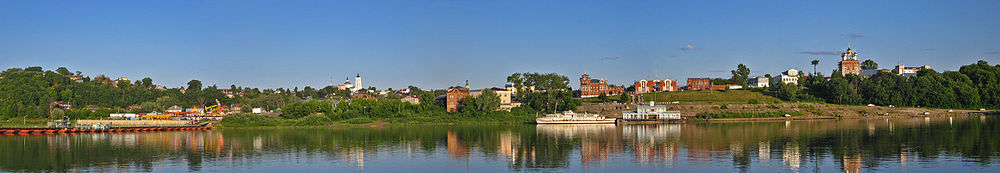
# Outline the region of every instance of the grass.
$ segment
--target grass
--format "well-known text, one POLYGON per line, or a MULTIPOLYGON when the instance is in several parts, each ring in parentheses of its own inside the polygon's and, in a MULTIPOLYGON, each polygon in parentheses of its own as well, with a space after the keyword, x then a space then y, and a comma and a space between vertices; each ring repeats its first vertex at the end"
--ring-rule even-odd
POLYGON ((774 97, 768 96, 758 92, 743 90, 724 90, 722 91, 706 90, 700 91, 689 91, 667 92, 653 93, 643 94, 642 96, 644 101, 669 102, 677 101, 680 102, 698 102, 721 103, 739 104, 752 103, 780 103, 780 100, 774 97))
POLYGON ((43 127, 47 126, 47 123, 54 120, 49 119, 27 118, 29 119, 15 118, 9 118, 11 119, 4 120, 0 120, 0 127, 43 127))
POLYGON ((724 112, 708 113, 710 112, 696 114, 696 117, 702 119, 707 119, 738 118, 765 118, 778 117, 782 117, 787 114, 793 116, 800 116, 804 113, 800 112, 786 112, 782 111, 772 112, 734 112, 722 111, 724 112))

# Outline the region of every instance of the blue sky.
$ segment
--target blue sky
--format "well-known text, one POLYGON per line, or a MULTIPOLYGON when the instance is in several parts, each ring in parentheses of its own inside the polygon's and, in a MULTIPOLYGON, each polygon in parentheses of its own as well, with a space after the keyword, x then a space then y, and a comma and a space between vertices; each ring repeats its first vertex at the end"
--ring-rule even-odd
POLYGON ((516 72, 553 72, 569 76, 575 89, 580 74, 587 73, 615 84, 626 84, 642 78, 669 78, 683 82, 690 77, 730 77, 729 71, 741 63, 751 67, 752 75, 775 74, 791 68, 812 71, 809 60, 820 59, 819 71, 827 74, 835 68, 841 52, 850 44, 865 59, 873 59, 885 69, 898 62, 907 65, 929 65, 938 70, 953 70, 981 59, 1000 64, 1000 1, 588 1, 383 1, 377 0, 355 1, 61 1, 0 1, 0 68, 39 66, 51 69, 62 66, 93 76, 100 74, 133 79, 152 77, 155 83, 172 87, 184 86, 191 79, 221 86, 235 85, 268 88, 329 85, 331 76, 336 84, 360 72, 366 84, 382 88, 398 88, 414 85, 423 88, 444 88, 470 81, 475 88, 502 86, 507 75, 516 72))

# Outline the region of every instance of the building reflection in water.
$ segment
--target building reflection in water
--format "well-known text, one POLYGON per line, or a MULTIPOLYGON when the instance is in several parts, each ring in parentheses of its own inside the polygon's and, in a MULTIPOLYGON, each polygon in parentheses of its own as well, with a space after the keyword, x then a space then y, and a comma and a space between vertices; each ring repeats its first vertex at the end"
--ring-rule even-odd
POLYGON ((862 169, 863 165, 862 164, 862 156, 859 152, 858 154, 846 155, 843 156, 842 163, 843 172, 846 173, 860 173, 862 169))
POLYGON ((661 124, 659 125, 627 125, 622 127, 622 135, 625 140, 632 143, 637 163, 645 165, 652 164, 663 164, 664 166, 673 167, 676 163, 678 155, 678 144, 681 132, 681 124, 661 124))
POLYGON ((786 144, 782 153, 782 160, 785 165, 790 169, 794 171, 798 171, 801 165, 801 155, 799 147, 797 143, 791 142, 786 144))
POLYGON ((448 131, 447 134, 447 138, 446 140, 448 153, 449 153, 449 158, 458 160, 461 159, 467 159, 469 155, 469 149, 461 141, 456 133, 452 131, 448 131))
POLYGON ((365 162, 365 149, 362 147, 350 147, 350 148, 343 150, 339 151, 339 154, 336 160, 339 160, 346 161, 348 166, 351 165, 356 165, 359 171, 360 170, 364 170, 365 162))
POLYGON ((498 159, 504 160, 510 162, 508 163, 513 163, 517 162, 518 154, 518 150, 521 145, 520 136, 510 131, 504 131, 499 134, 499 145, 497 149, 497 155, 498 159))
POLYGON ((758 147, 758 158, 761 163, 766 165, 770 159, 770 143, 766 141, 761 141, 763 142, 759 142, 758 147))
POLYGON ((548 136, 559 137, 569 139, 580 139, 580 144, 581 162, 585 168, 589 167, 594 164, 605 165, 608 158, 614 154, 623 152, 624 148, 620 131, 616 125, 612 124, 540 124, 536 126, 536 132, 541 135, 548 136))

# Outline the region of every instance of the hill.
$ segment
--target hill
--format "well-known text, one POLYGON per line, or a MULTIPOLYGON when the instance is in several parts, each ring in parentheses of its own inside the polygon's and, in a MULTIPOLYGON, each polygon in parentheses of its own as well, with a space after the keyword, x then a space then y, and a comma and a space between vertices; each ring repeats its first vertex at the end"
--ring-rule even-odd
POLYGON ((755 100, 759 103, 773 103, 781 101, 777 98, 765 95, 759 92, 755 92, 746 90, 726 90, 720 91, 705 90, 701 91, 689 91, 667 92, 642 94, 643 101, 670 102, 676 101, 681 102, 697 102, 720 103, 748 103, 752 100, 755 100))

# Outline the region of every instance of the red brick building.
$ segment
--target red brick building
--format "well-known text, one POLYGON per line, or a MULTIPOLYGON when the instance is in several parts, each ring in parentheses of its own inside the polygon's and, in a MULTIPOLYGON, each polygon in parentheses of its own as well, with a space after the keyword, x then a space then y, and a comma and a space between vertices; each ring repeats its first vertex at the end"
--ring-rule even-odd
POLYGON ((688 78, 687 81, 687 85, 686 90, 708 90, 712 89, 712 85, 711 80, 710 78, 688 78))
POLYGON ((460 104, 462 100, 463 100, 470 95, 469 90, 467 87, 459 87, 455 86, 457 87, 451 87, 447 90, 446 95, 446 106, 447 112, 452 112, 456 111, 460 104))
POLYGON ((677 91, 677 82, 672 80, 668 79, 659 80, 661 79, 643 80, 635 81, 634 85, 635 87, 635 92, 639 94, 644 93, 660 92, 669 91, 677 91))
POLYGON ((606 80, 592 79, 587 74, 583 74, 580 80, 581 85, 580 90, 581 98, 597 97, 602 94, 607 95, 615 95, 620 94, 624 92, 624 88, 620 86, 614 87, 608 85, 606 80))

